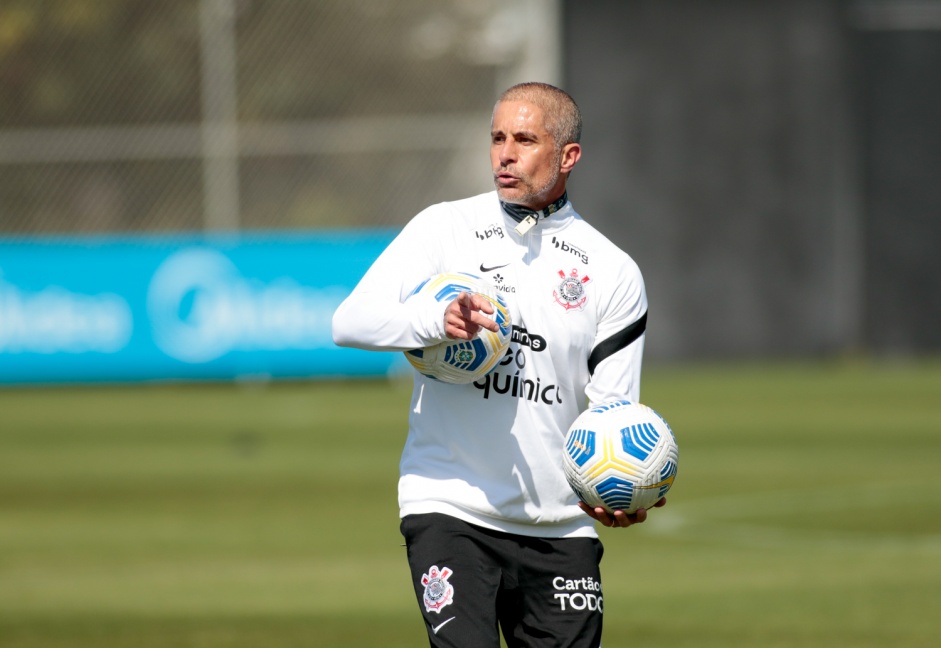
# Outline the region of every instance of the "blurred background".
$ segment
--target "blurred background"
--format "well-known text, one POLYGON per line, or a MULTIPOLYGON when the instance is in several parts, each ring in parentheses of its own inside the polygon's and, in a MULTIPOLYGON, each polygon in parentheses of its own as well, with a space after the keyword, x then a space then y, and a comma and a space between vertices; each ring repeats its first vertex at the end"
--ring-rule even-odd
MULTIPOLYGON (((456 0, 361 0, 298 2, 271 0, 1 0, 0 9, 0 240, 0 354, 47 355, 87 347, 91 360, 117 362, 122 349, 162 355, 134 336, 161 337, 144 305, 150 294, 74 276, 82 255, 63 265, 61 244, 96 245, 96 262, 108 263, 115 241, 167 248, 138 272, 137 284, 150 285, 162 259, 178 251, 180 234, 196 234, 199 243, 224 234, 232 249, 280 236, 267 253, 280 254, 323 230, 351 229, 390 234, 428 204, 489 190, 486 125, 497 92, 517 81, 535 79, 562 85, 576 97, 585 115, 584 158, 572 180, 572 196, 579 211, 634 255, 645 272, 652 301, 649 361, 780 356, 915 355, 941 347, 941 267, 934 250, 941 237, 941 91, 935 81, 941 65, 941 3, 933 1, 764 0, 668 1, 456 0), (107 319, 117 334, 108 344, 76 343, 71 349, 37 342, 24 332, 69 325, 36 301, 52 285, 76 298, 59 307, 77 317, 107 319), (123 314, 83 313, 77 302, 106 294, 126 300, 123 314), (22 268, 11 259, 33 244, 22 268)), ((346 290, 363 267, 324 261, 313 278, 290 273, 302 286, 328 281, 346 290)), ((315 309, 307 311, 306 348, 330 346, 315 309)), ((183 307, 180 326, 198 329, 202 288, 189 287, 198 307, 183 307)), ((275 282, 276 275, 245 277, 244 262, 227 255, 246 281, 275 282)), ((81 378, 78 368, 57 374, 50 363, 48 379, 81 378)), ((185 374, 193 367, 153 370, 166 378, 185 374)), ((310 301, 336 306, 313 286, 310 301)), ((214 376, 251 371, 229 367, 214 376)))
POLYGON ((333 311, 396 231, 428 204, 490 191, 488 124, 498 92, 519 81, 547 81, 569 90, 584 113, 583 155, 569 186, 575 209, 638 260, 651 298, 643 397, 669 419, 681 443, 680 472, 668 506, 630 534, 605 533, 606 646, 775 647, 935 648, 941 637, 933 609, 941 598, 941 256, 941 0, 0 0, 0 416, 0 645, 7 647, 415 646, 425 644, 398 535, 395 485, 410 386, 392 376, 406 364, 400 356, 334 348, 329 327, 333 311))

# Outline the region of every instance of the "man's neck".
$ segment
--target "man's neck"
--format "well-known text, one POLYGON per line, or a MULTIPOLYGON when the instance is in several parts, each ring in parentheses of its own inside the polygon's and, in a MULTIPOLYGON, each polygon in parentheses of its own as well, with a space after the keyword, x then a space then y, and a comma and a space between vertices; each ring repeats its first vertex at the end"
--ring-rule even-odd
POLYGON ((547 218, 561 209, 568 203, 567 191, 563 193, 559 198, 542 209, 537 210, 517 204, 500 201, 502 207, 506 213, 518 223, 515 229, 519 234, 523 234, 533 227, 537 223, 539 219, 547 218))

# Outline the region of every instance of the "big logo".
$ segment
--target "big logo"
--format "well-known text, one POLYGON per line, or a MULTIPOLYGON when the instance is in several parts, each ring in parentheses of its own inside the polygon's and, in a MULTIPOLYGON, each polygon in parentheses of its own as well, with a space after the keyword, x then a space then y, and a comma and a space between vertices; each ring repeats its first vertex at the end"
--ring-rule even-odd
POLYGON ((502 227, 496 224, 492 224, 483 230, 479 230, 475 231, 476 237, 481 240, 487 240, 493 237, 504 238, 505 235, 502 227))

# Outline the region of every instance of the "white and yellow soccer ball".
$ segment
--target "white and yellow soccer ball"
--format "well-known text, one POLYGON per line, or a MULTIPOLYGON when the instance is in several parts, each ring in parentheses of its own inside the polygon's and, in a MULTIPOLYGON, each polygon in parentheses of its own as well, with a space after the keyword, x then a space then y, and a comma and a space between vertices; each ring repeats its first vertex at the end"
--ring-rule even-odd
POLYGON ((500 330, 493 332, 482 328, 473 340, 449 340, 427 347, 406 351, 405 356, 414 368, 424 375, 442 382, 454 384, 469 384, 491 372, 503 358, 510 341, 512 330, 509 309, 504 299, 493 286, 475 275, 461 272, 450 272, 435 275, 421 283, 407 296, 406 300, 418 297, 429 298, 439 302, 450 302, 464 291, 484 296, 491 304, 495 312, 488 316, 497 322, 500 330))
POLYGON ((610 512, 618 509, 630 514, 641 508, 649 509, 670 489, 676 476, 678 464, 678 446, 671 428, 657 412, 643 404, 623 400, 607 403, 584 411, 571 425, 565 439, 563 458, 563 468, 567 481, 581 500, 592 507, 602 507, 610 512))

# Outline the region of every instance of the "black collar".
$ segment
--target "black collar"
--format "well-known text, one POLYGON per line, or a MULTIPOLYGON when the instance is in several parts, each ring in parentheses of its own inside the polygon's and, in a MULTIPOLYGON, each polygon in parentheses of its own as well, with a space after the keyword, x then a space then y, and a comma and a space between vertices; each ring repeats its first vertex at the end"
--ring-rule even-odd
POLYGON ((503 210, 518 223, 520 223, 529 217, 533 217, 533 225, 539 218, 547 218, 562 209, 568 202, 567 192, 564 192, 560 198, 543 209, 539 211, 533 210, 527 207, 521 205, 500 201, 503 210))

